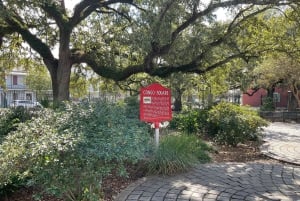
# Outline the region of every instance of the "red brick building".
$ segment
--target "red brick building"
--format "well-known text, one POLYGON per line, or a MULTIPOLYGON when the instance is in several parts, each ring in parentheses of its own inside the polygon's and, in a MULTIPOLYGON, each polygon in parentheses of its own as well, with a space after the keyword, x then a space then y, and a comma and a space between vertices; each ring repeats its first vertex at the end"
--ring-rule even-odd
MULTIPOLYGON (((242 105, 248 105, 254 107, 260 107, 262 104, 263 98, 266 97, 267 97, 267 90, 263 89, 259 89, 258 91, 251 96, 250 96, 246 94, 242 94, 242 105)), ((288 100, 289 96, 288 94, 288 90, 281 88, 276 88, 274 94, 273 93, 273 98, 275 99, 274 103, 276 108, 280 108, 285 109, 288 107, 288 100)), ((254 91, 252 90, 251 90, 246 91, 250 94, 254 91)))

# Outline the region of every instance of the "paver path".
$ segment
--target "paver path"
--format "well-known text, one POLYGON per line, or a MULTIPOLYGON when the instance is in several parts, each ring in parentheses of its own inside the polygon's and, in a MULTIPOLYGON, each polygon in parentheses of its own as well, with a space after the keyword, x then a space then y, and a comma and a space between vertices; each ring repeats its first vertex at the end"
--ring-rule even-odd
POLYGON ((264 138, 263 138, 265 142, 261 148, 262 153, 278 160, 284 161, 295 164, 300 165, 300 124, 296 124, 276 122, 271 124, 266 128, 264 130, 264 134, 265 134, 264 138))
POLYGON ((286 161, 294 164, 281 164, 273 163, 269 164, 265 163, 225 163, 207 164, 199 165, 195 168, 187 173, 169 177, 157 176, 144 178, 131 185, 127 188, 117 197, 116 201, 230 201, 300 201, 300 124, 273 123, 265 129, 264 144, 261 148, 262 153, 277 159, 286 161))
POLYGON ((212 200, 225 201, 229 200, 236 201, 254 201, 258 200, 263 201, 295 201, 300 200, 300 166, 287 166, 280 164, 248 163, 222 163, 220 164, 203 164, 192 170, 187 173, 171 177, 151 177, 142 179, 130 186, 118 196, 117 201, 166 201, 186 201, 190 200, 201 201, 214 201, 212 200))

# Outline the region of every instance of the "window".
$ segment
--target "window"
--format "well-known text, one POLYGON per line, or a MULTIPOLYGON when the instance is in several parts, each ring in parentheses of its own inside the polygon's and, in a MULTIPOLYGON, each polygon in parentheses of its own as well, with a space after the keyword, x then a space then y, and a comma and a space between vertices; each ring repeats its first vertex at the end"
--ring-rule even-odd
POLYGON ((274 93, 273 94, 273 98, 274 102, 280 102, 280 94, 276 92, 274 93))
POLYGON ((13 85, 18 85, 18 76, 17 75, 13 75, 13 85))
POLYGON ((26 100, 32 100, 32 93, 26 93, 26 100))

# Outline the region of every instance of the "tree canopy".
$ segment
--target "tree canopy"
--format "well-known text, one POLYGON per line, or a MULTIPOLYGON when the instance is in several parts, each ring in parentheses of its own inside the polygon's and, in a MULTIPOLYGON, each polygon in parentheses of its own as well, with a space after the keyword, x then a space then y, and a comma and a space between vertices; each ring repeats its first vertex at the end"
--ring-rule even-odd
POLYGON ((299 84, 298 77, 299 79, 300 38, 299 19, 300 21, 299 8, 295 7, 295 8, 282 11, 275 10, 272 12, 268 12, 257 16, 249 21, 247 31, 245 34, 248 44, 254 44, 261 53, 260 57, 254 62, 251 65, 248 69, 245 86, 254 89, 264 88, 268 90, 268 96, 272 98, 275 87, 280 86, 285 88, 293 93, 295 99, 300 105, 299 96, 299 84))
POLYGON ((272 55, 275 57, 270 57, 264 60, 264 61, 255 71, 258 75, 259 77, 258 82, 261 86, 265 86, 272 85, 275 83, 282 84, 280 85, 284 86, 293 93, 300 106, 300 83, 299 79, 300 75, 300 64, 299 59, 293 59, 285 55, 275 54, 277 55, 272 55))
POLYGON ((194 72, 200 74, 219 67, 237 58, 249 59, 253 53, 254 47, 239 43, 234 39, 242 33, 242 24, 255 15, 275 7, 300 4, 298 0, 226 0, 211 0, 208 4, 201 0, 159 0, 155 1, 147 0, 81 0, 71 11, 66 8, 64 0, 32 0, 28 1, 16 0, 0 0, 0 44, 2 48, 7 47, 13 42, 12 38, 20 38, 25 44, 18 47, 30 47, 30 51, 25 51, 25 57, 33 56, 42 59, 51 76, 54 100, 60 101, 69 99, 69 89, 72 65, 81 64, 86 64, 92 68, 94 72, 103 77, 118 81, 124 80, 137 73, 146 73, 152 76, 165 77, 175 72, 194 72), (234 15, 229 22, 223 23, 217 22, 214 13, 218 8, 231 9, 234 15), (56 56, 55 49, 59 52, 56 56))

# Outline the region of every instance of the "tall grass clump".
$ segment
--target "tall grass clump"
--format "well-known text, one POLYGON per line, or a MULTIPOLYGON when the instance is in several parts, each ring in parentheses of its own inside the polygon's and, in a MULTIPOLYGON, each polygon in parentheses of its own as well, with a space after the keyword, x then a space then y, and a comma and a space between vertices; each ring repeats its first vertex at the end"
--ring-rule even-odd
POLYGON ((196 136, 192 135, 169 135, 162 139, 158 148, 149 162, 149 172, 152 174, 160 174, 171 175, 177 173, 183 172, 187 170, 195 165, 200 163, 204 163, 210 161, 210 159, 207 152, 210 150, 210 147, 202 141, 196 136))

